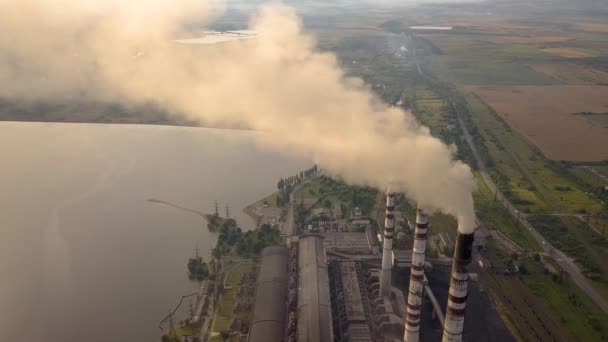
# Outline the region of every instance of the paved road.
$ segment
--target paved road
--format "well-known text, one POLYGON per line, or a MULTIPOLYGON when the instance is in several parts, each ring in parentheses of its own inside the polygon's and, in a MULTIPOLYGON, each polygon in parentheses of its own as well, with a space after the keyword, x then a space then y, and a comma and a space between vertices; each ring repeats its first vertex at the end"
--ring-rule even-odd
POLYGON ((295 223, 294 212, 295 208, 294 197, 295 189, 290 193, 289 200, 289 205, 288 212, 286 216, 286 221, 284 225, 284 234, 288 236, 292 236, 296 233, 294 229, 295 227, 295 223))
POLYGON ((466 140, 471 149, 476 161, 481 176, 484 182, 492 192, 496 194, 496 199, 505 206, 509 213, 519 221, 531 234, 539 243, 545 252, 552 256, 561 268, 568 273, 576 284, 601 308, 608 313, 608 303, 592 286, 588 280, 581 272, 577 265, 565 253, 554 247, 527 221, 525 216, 517 210, 499 190, 490 176, 477 150, 472 137, 469 132, 461 117, 457 115, 458 119, 466 140))

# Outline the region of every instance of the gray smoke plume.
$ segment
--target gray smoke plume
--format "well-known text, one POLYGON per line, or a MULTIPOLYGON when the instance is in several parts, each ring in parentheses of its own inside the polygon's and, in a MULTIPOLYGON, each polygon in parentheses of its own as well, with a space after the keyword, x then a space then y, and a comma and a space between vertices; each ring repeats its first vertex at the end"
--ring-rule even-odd
POLYGON ((411 114, 380 102, 359 79, 345 76, 333 54, 317 51, 314 37, 303 32, 301 22, 292 9, 277 3, 265 6, 251 20, 250 28, 256 32, 258 38, 213 45, 195 46, 175 43, 185 20, 209 21, 222 7, 221 2, 188 0, 183 1, 155 0, 106 1, 101 4, 92 0, 0 0, 0 97, 35 99, 86 97, 136 103, 152 102, 165 109, 214 126, 243 127, 268 133, 259 135, 260 146, 311 158, 327 171, 353 184, 368 185, 384 190, 389 183, 392 191, 400 191, 429 210, 436 210, 456 216, 462 232, 470 232, 474 227, 473 201, 474 179, 468 166, 454 159, 454 149, 431 136, 427 128, 419 125, 411 114))

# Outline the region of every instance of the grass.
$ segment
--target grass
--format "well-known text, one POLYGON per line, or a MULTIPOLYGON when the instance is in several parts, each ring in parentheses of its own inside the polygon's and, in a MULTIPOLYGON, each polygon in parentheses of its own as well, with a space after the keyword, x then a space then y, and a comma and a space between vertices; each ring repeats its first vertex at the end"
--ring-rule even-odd
POLYGON ((608 238, 608 217, 589 217, 588 219, 588 223, 597 233, 601 234, 604 238, 608 238))
MULTIPOLYGON (((570 171, 574 176, 593 187, 599 187, 608 186, 608 182, 603 179, 587 169, 582 167, 573 167, 570 171)), ((597 167, 593 167, 594 169, 597 167)))
MULTIPOLYGON (((569 278, 565 273, 553 275, 546 271, 541 263, 528 258, 518 261, 524 267, 527 273, 514 276, 506 276, 498 272, 494 274, 483 272, 479 275, 481 282, 489 288, 502 316, 506 318, 509 328, 523 340, 548 340, 569 341, 577 339, 583 341, 604 341, 608 336, 608 316, 587 297, 569 278)), ((493 246, 489 245, 489 257, 495 260, 496 265, 509 258, 493 246)))
POLYGON ((541 72, 551 77, 560 83, 567 84, 604 84, 608 82, 608 73, 601 70, 582 66, 568 62, 551 62, 547 63, 536 63, 529 65, 538 72, 541 72))
POLYGON ((494 195, 482 180, 477 172, 475 176, 478 184, 478 189, 474 194, 475 206, 479 217, 484 224, 490 229, 494 229, 499 231, 506 235, 512 241, 522 248, 532 251, 542 251, 541 247, 528 230, 518 223, 506 210, 502 205, 494 200, 494 195))
POLYGON ((446 135, 445 131, 454 128, 456 123, 452 120, 450 120, 450 115, 447 110, 445 102, 431 89, 426 85, 416 85, 414 89, 415 93, 414 113, 420 122, 431 130, 432 135, 442 138, 446 135))
POLYGON ((474 119, 483 137, 491 159, 490 163, 491 169, 504 184, 499 184, 517 207, 524 212, 541 213, 549 210, 570 213, 586 212, 595 213, 601 211, 601 204, 580 189, 574 180, 570 179, 567 167, 557 162, 549 161, 533 146, 517 132, 509 126, 489 107, 476 96, 468 95, 467 100, 474 119), (561 189, 570 189, 565 192, 561 189))
POLYGON ((224 291, 216 314, 216 319, 212 331, 215 332, 220 333, 224 331, 229 331, 233 320, 243 315, 235 314, 234 307, 237 302, 238 284, 243 275, 251 270, 251 264, 241 264, 235 266, 227 276, 226 283, 227 286, 231 286, 232 288, 224 291))
POLYGON ((472 85, 509 84, 556 84, 555 79, 529 67, 525 62, 531 60, 540 61, 550 58, 551 54, 531 46, 514 44, 506 45, 495 44, 478 38, 485 38, 478 35, 466 33, 460 34, 451 33, 444 35, 439 34, 428 37, 434 46, 440 50, 440 54, 432 56, 431 65, 432 69, 443 78, 453 83, 472 85))
POLYGON ((512 129, 504 123, 496 119, 490 109, 476 97, 470 95, 467 99, 471 113, 480 133, 482 137, 490 159, 485 161, 494 180, 503 193, 508 196, 520 211, 527 212, 546 212, 549 208, 544 201, 536 192, 534 185, 528 180, 511 155, 505 151, 511 146, 507 146, 502 140, 505 131, 509 131, 512 129))
POLYGON ((552 84, 556 83, 554 79, 536 71, 526 65, 510 62, 501 62, 473 60, 463 60, 451 61, 447 60, 441 62, 446 64, 447 68, 451 71, 452 79, 457 83, 472 85, 520 84, 533 85, 552 84))
POLYGON ((299 199, 302 197, 308 198, 311 197, 319 197, 319 192, 322 187, 320 177, 315 178, 311 179, 300 185, 294 194, 294 198, 299 199))
POLYGON ((525 264, 530 272, 529 276, 521 277, 523 283, 531 290, 533 295, 537 298, 537 305, 544 305, 558 317, 558 324, 562 325, 574 336, 579 340, 584 341, 605 341, 608 337, 608 316, 598 307, 565 275, 562 283, 553 280, 551 276, 543 272, 542 267, 537 263, 529 262, 525 264))
POLYGON ((181 327, 176 327, 174 330, 167 333, 166 336, 169 337, 169 341, 176 342, 181 342, 185 336, 194 336, 199 334, 200 332, 200 327, 184 326, 179 326, 181 327))

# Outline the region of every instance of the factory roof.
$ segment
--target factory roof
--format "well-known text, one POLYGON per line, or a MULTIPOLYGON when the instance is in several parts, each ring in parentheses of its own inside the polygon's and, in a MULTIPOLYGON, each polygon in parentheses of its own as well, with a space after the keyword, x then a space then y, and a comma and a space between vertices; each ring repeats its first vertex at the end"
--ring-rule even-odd
POLYGON ((342 282, 346 319, 349 321, 365 321, 366 318, 362 300, 358 277, 356 271, 355 262, 344 262, 339 264, 342 277, 342 282))
POLYGON ((262 252, 261 264, 259 273, 249 338, 249 342, 281 341, 285 330, 287 285, 288 263, 288 249, 284 247, 273 246, 265 248, 262 252))
POLYGON ((346 336, 346 341, 351 342, 368 342, 372 340, 370 331, 369 326, 365 323, 350 323, 347 329, 346 336))
POLYGON ((326 249, 331 249, 339 251, 353 251, 366 252, 370 253, 372 248, 367 234, 363 232, 329 232, 324 234, 324 241, 326 249))
POLYGON ((327 265, 322 237, 317 235, 304 236, 299 239, 298 258, 298 278, 299 284, 298 289, 297 340, 300 342, 333 342, 332 321, 330 302, 329 281, 327 269, 327 265))

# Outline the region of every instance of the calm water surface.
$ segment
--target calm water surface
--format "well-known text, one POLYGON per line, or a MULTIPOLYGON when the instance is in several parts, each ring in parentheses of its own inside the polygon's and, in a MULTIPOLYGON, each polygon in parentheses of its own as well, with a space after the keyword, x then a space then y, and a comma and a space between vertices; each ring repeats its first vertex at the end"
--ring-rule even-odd
POLYGON ((290 175, 310 165, 310 161, 289 159, 275 153, 262 151, 254 143, 254 133, 248 132, 172 127, 78 124, 0 123, 0 333, 0 341, 54 342, 85 341, 159 341, 160 333, 156 324, 172 307, 181 295, 193 292, 197 285, 187 279, 185 265, 196 244, 206 256, 216 240, 197 215, 145 200, 156 198, 206 212, 212 212, 214 199, 219 201, 223 213, 227 202, 241 225, 249 229, 253 223, 241 212, 244 206, 273 191, 280 176, 290 175))

